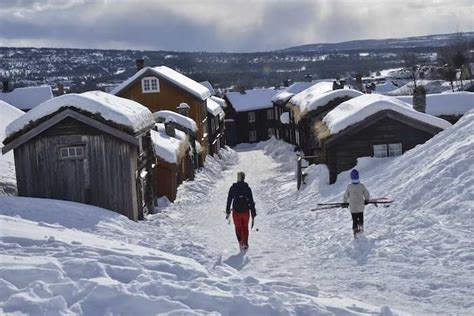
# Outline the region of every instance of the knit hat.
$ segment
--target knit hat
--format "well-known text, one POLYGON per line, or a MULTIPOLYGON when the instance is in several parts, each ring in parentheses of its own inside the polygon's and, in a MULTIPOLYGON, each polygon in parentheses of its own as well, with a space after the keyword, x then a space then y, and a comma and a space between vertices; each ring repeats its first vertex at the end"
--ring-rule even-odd
POLYGON ((243 172, 238 172, 237 174, 237 178, 238 182, 243 182, 245 179, 245 173, 243 172))
POLYGON ((358 183, 359 181, 359 172, 355 169, 353 169, 350 174, 351 179, 353 183, 358 183))

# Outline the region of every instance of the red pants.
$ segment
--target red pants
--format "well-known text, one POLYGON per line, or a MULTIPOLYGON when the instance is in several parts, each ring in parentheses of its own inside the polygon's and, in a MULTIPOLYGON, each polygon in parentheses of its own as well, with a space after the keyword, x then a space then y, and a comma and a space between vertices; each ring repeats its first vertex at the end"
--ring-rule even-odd
POLYGON ((248 242, 249 232, 248 226, 250 215, 248 210, 246 211, 241 213, 233 211, 232 213, 233 215, 233 219, 235 227, 236 234, 240 245, 243 246, 248 246, 248 242))

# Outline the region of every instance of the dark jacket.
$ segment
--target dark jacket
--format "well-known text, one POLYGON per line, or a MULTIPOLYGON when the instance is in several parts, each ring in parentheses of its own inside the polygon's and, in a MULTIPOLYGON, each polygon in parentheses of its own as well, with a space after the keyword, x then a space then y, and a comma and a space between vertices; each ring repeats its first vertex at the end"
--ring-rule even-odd
POLYGON ((230 213, 230 209, 231 203, 233 203, 237 197, 242 196, 247 197, 248 207, 250 209, 252 217, 256 216, 255 204, 253 199, 252 192, 250 188, 246 182, 235 182, 231 187, 228 194, 226 212, 228 214, 230 213))

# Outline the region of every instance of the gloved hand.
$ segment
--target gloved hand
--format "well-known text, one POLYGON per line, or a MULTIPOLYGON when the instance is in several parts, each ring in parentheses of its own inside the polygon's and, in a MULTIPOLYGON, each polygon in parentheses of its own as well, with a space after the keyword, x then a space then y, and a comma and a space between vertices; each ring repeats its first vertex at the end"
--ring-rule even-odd
POLYGON ((342 203, 341 206, 343 208, 348 208, 349 207, 349 203, 342 203))
POLYGON ((226 213, 226 220, 228 220, 230 216, 230 213, 226 213))

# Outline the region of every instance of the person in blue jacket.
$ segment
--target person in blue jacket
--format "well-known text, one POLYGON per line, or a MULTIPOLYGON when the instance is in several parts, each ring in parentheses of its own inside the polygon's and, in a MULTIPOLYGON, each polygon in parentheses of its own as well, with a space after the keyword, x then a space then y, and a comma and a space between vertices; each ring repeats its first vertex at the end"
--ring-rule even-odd
POLYGON ((236 234, 241 250, 245 250, 248 249, 249 228, 248 227, 250 216, 252 217, 252 223, 257 214, 256 213, 255 204, 250 186, 245 181, 245 172, 237 172, 237 182, 232 185, 228 194, 226 210, 226 219, 228 219, 232 210, 232 215, 235 227, 236 234))

